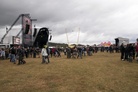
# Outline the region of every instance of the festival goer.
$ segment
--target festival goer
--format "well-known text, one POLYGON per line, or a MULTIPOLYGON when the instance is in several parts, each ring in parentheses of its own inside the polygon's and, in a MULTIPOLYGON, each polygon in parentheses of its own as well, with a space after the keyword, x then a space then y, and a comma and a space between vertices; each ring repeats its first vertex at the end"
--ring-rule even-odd
POLYGON ((35 47, 33 49, 33 58, 36 58, 37 51, 35 47))
POLYGON ((128 51, 128 61, 131 62, 132 62, 133 58, 133 53, 134 49, 132 45, 133 44, 129 44, 128 51))
POLYGON ((128 62, 129 50, 129 44, 127 44, 125 48, 125 60, 127 60, 128 62))
POLYGON ((29 53, 26 47, 24 51, 25 53, 25 57, 28 58, 28 55, 29 53))
POLYGON ((136 59, 138 63, 138 41, 137 44, 135 48, 136 50, 136 59))
POLYGON ((122 62, 124 60, 125 50, 124 44, 122 43, 120 47, 121 57, 122 62))
POLYGON ((92 52, 94 51, 92 47, 93 46, 90 46, 88 51, 88 55, 91 56, 92 56, 92 52))
POLYGON ((133 57, 132 55, 134 61, 135 57, 135 44, 133 44, 133 57))
POLYGON ((71 50, 68 46, 66 49, 67 54, 67 58, 71 58, 71 50))
POLYGON ((56 48, 55 52, 57 56, 57 57, 61 57, 60 51, 57 49, 56 48))
POLYGON ((5 51, 3 47, 1 51, 1 56, 4 61, 5 58, 5 51))
POLYGON ((84 46, 83 51, 84 56, 86 56, 87 52, 86 46, 85 48, 84 46))
POLYGON ((9 53, 9 48, 6 48, 5 51, 5 58, 8 59, 9 53))
POLYGON ((15 55, 16 55, 16 51, 15 47, 12 47, 11 52, 10 50, 11 54, 11 61, 15 64, 16 64, 16 60, 15 55))
POLYGON ((22 47, 21 49, 20 45, 17 50, 17 53, 19 57, 18 60, 18 65, 23 64, 27 63, 25 62, 27 61, 23 60, 24 56, 24 51, 22 47))
POLYGON ((66 49, 64 49, 64 55, 66 55, 66 49))
POLYGON ((78 54, 77 58, 79 58, 79 56, 82 60, 82 48, 80 47, 77 48, 78 54))
POLYGON ((74 49, 73 47, 72 58, 77 58, 77 48, 75 47, 74 49))
POLYGON ((42 54, 42 64, 45 63, 47 64, 51 62, 49 61, 49 57, 48 57, 48 50, 47 50, 47 45, 44 45, 44 47, 42 48, 41 54, 42 54), (48 59, 46 60, 46 59, 48 59), (48 61, 47 61, 48 60, 48 61))
POLYGON ((2 55, 1 56, 2 50, 0 48, 0 59, 2 55))

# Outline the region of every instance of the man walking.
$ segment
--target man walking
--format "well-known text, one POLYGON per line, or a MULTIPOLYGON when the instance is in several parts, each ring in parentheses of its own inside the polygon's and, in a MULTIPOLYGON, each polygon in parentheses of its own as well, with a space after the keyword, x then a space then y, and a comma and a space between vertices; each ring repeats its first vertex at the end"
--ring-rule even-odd
POLYGON ((45 46, 43 47, 41 52, 42 56, 42 65, 44 63, 48 64, 49 62, 48 52, 47 45, 43 45, 45 46), (46 61, 47 58, 48 61, 46 61))

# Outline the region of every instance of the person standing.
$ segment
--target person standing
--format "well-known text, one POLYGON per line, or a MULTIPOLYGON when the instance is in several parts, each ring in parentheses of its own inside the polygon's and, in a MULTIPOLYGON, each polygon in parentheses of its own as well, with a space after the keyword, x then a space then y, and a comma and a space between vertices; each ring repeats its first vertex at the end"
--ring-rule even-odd
POLYGON ((138 41, 137 44, 135 48, 136 52, 136 60, 138 63, 138 41))
POLYGON ((48 54, 47 45, 44 45, 44 46, 41 51, 42 57, 42 65, 44 63, 48 64, 49 63, 49 59, 48 54), (48 61, 46 61, 47 58, 48 61))
POLYGON ((71 48, 67 47, 66 50, 67 54, 67 58, 71 58, 71 48))
POLYGON ((5 52, 4 48, 2 48, 1 55, 1 56, 4 61, 5 57, 5 52))
POLYGON ((82 60, 82 48, 80 47, 77 48, 78 54, 77 58, 79 58, 79 56, 82 60))
POLYGON ((128 61, 131 62, 132 62, 133 58, 133 53, 134 49, 132 45, 133 44, 129 44, 128 51, 128 61))
POLYGON ((12 47, 11 52, 11 61, 15 64, 16 64, 16 60, 15 55, 16 55, 16 51, 15 47, 12 47))
POLYGON ((35 47, 33 49, 33 58, 36 58, 36 55, 37 51, 35 47))
POLYGON ((19 46, 17 50, 18 58, 18 65, 23 64, 27 63, 26 62, 23 58, 24 58, 24 49, 19 46))
POLYGON ((125 48, 125 60, 127 60, 128 62, 129 52, 129 44, 127 44, 125 48))
POLYGON ((120 47, 121 57, 122 62, 124 60, 125 50, 124 44, 122 43, 120 47))

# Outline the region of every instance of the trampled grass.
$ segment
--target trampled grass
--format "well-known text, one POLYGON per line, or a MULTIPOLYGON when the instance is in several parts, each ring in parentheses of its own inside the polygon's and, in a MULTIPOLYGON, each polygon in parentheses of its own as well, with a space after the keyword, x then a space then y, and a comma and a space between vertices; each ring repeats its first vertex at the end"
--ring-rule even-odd
POLYGON ((138 64, 134 59, 133 63, 130 63, 126 61, 121 61, 120 58, 120 53, 112 53, 112 54, 104 52, 105 53, 97 52, 99 53, 94 53, 93 56, 86 56, 82 58, 84 59, 67 59, 66 56, 62 55, 62 57, 54 57, 50 58, 50 63, 48 64, 41 64, 41 58, 31 58, 25 59, 27 63, 24 65, 17 65, 12 63, 7 60, 0 60, 0 92, 138 92, 138 64))

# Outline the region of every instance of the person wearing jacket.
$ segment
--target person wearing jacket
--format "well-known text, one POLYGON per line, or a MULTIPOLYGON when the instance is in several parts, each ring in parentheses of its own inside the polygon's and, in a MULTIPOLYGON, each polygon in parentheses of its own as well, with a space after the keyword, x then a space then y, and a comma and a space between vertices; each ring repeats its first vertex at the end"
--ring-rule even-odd
POLYGON ((23 49, 20 45, 17 50, 18 61, 18 65, 25 64, 26 62, 24 59, 24 47, 23 49))
POLYGON ((48 55, 48 50, 47 45, 44 45, 44 46, 41 51, 42 59, 42 64, 45 63, 47 64, 50 63, 48 55), (48 60, 48 61, 47 62, 47 60, 48 60))
POLYGON ((135 48, 136 52, 136 59, 138 62, 138 41, 137 44, 135 48))
POLYGON ((121 56, 121 60, 124 61, 125 55, 125 48, 123 42, 120 47, 121 56))

